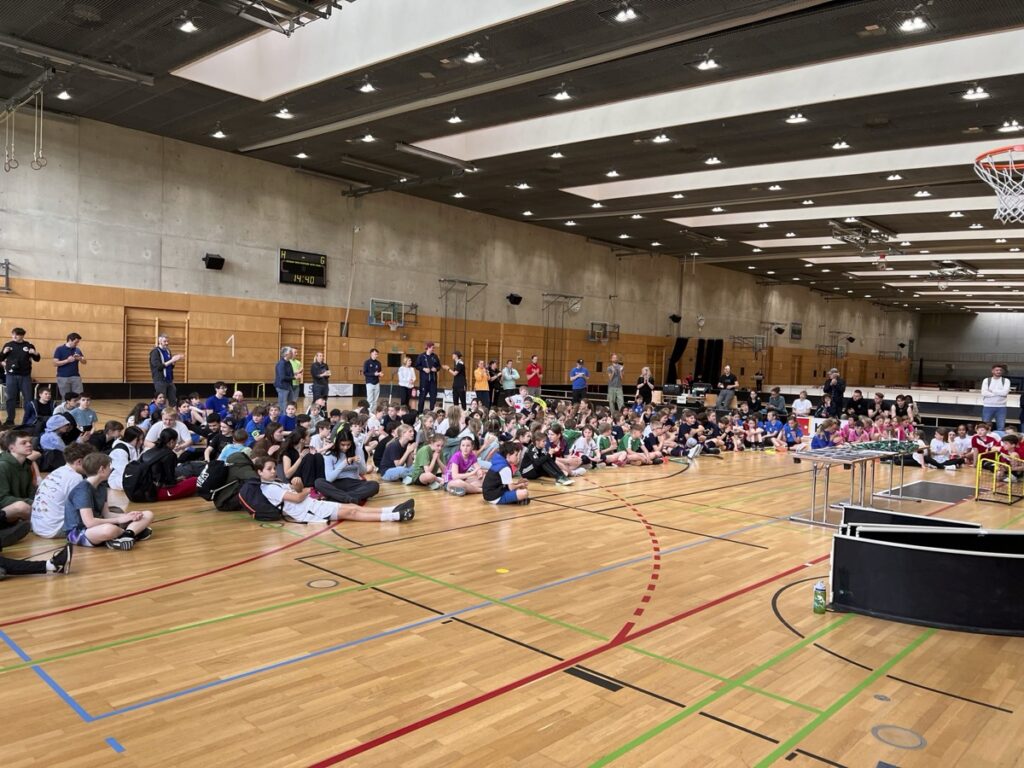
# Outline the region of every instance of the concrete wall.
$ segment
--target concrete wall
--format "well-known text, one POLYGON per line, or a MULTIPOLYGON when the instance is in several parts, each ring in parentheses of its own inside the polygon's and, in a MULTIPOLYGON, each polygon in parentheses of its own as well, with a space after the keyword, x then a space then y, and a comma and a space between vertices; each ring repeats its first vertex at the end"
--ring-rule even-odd
POLYGON ((929 381, 950 380, 979 381, 990 373, 991 365, 997 362, 1008 363, 1012 376, 1024 375, 1024 315, 1010 312, 994 313, 928 314, 921 317, 921 335, 918 353, 923 365, 925 379, 929 381))
MULTIPOLYGON (((667 315, 680 311, 679 335, 724 338, 763 333, 762 321, 802 322, 804 340, 791 343, 788 332, 772 343, 809 348, 828 341, 828 330, 847 330, 858 339, 849 351, 868 355, 916 337, 916 318, 906 313, 886 313, 864 301, 829 301, 798 286, 763 286, 747 275, 710 266, 684 269, 675 258, 648 256, 620 258, 580 237, 389 192, 354 200, 342 197, 339 184, 250 158, 85 120, 46 123, 47 168, 37 172, 23 167, 0 178, 0 258, 10 258, 19 277, 366 309, 372 296, 419 303, 421 314, 444 315, 437 279, 448 276, 489 283, 485 292, 469 305, 468 319, 544 325, 541 292, 558 292, 584 295, 582 312, 566 316, 566 327, 583 328, 591 320, 620 322, 623 332, 669 336, 677 334, 667 315), (325 290, 277 283, 277 251, 281 246, 328 254, 329 287, 325 290), (222 272, 205 271, 200 258, 209 251, 228 260, 222 272), (512 291, 525 296, 520 307, 512 307, 503 298, 512 291), (697 327, 698 314, 707 320, 702 330, 697 327)), ((31 146, 28 121, 20 121, 19 147, 31 146)))

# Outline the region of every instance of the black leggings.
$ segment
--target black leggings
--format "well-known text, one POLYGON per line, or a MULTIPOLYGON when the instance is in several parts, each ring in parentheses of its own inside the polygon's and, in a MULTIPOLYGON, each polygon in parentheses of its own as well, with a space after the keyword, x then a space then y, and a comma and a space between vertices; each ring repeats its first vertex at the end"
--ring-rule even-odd
POLYGON ((454 404, 458 405, 465 410, 467 406, 466 403, 466 391, 465 387, 457 387, 453 389, 453 396, 454 404))
POLYGON ((327 499, 337 502, 357 504, 375 496, 379 491, 380 487, 378 482, 374 481, 359 480, 351 478, 340 478, 332 482, 322 478, 316 481, 313 487, 327 499))
POLYGON ((563 472, 559 469, 555 461, 550 455, 544 454, 535 459, 532 467, 521 474, 524 478, 535 480, 544 477, 560 478, 565 476, 563 472))
POLYGON ((0 556, 0 568, 10 575, 42 574, 46 574, 46 561, 16 560, 0 556))

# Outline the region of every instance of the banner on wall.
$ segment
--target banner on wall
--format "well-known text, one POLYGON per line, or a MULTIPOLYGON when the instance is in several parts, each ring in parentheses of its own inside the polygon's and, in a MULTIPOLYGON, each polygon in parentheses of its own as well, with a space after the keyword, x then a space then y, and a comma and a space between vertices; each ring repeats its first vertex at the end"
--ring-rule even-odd
MULTIPOLYGON (((333 383, 329 385, 329 397, 353 397, 353 385, 349 383, 333 383)), ((312 400, 312 383, 307 383, 303 385, 304 398, 312 400)))

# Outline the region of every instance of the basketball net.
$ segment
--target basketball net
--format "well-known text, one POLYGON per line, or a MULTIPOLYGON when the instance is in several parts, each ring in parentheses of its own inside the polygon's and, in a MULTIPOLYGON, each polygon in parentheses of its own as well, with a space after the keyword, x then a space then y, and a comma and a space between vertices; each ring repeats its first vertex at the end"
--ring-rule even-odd
POLYGON ((399 323, 396 321, 387 321, 387 325, 392 332, 396 331, 399 327, 399 323))
POLYGON ((998 200, 995 218, 1004 224, 1017 223, 1024 223, 1024 144, 1004 147, 988 151, 979 156, 975 162, 975 170, 978 176, 995 190, 998 200))

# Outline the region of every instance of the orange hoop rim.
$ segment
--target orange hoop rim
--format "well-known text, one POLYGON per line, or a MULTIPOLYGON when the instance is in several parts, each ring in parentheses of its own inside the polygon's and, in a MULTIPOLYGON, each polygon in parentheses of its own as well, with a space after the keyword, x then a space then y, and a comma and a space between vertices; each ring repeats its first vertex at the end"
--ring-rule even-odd
POLYGON ((1024 144, 1017 144, 1002 147, 986 151, 980 154, 975 161, 975 165, 983 169, 989 169, 1001 171, 1009 170, 1012 168, 1020 168, 1024 171, 1024 158, 1023 156, 1020 163, 1008 163, 992 162, 991 158, 997 155, 1001 155, 1006 153, 1017 152, 1024 154, 1024 144))

